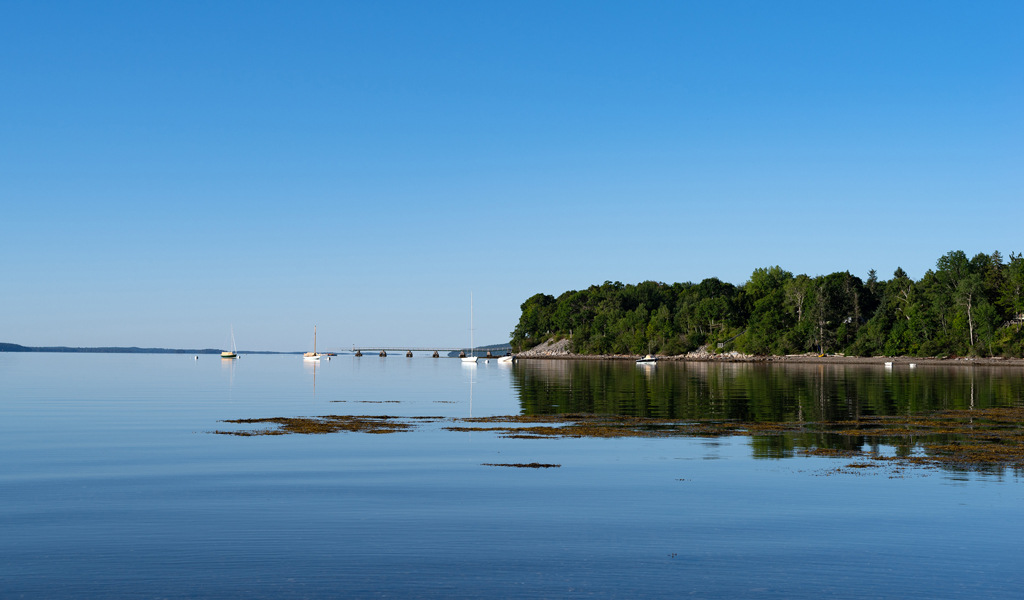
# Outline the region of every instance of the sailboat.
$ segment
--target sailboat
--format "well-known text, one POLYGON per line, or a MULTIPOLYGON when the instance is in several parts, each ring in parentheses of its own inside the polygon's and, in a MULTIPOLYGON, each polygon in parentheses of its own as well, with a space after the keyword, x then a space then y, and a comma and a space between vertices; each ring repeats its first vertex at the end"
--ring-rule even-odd
POLYGON ((314 326, 314 352, 307 352, 303 354, 303 359, 305 360, 320 361, 320 355, 316 351, 316 326, 314 326))
POLYGON ((475 349, 473 339, 473 302, 472 291, 471 294, 471 325, 470 329, 471 337, 471 349, 470 356, 462 357, 461 360, 464 363, 476 363, 479 358, 475 356, 474 351, 475 349))
POLYGON ((222 351, 221 356, 222 359, 235 359, 238 357, 236 351, 235 341, 233 335, 233 324, 231 327, 231 351, 222 351))

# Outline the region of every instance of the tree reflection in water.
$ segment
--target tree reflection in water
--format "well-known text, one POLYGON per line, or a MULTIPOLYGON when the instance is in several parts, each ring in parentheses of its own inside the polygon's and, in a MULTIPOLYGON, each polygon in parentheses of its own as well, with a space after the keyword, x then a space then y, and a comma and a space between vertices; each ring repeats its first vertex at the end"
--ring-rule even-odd
POLYGON ((933 410, 1024 406, 1024 371, 1012 368, 956 366, 919 367, 915 369, 884 369, 875 365, 664 362, 653 368, 635 366, 632 362, 584 360, 521 360, 513 369, 513 380, 523 415, 539 415, 581 412, 663 418, 728 419, 747 421, 815 421, 854 420, 861 416, 907 414, 933 410))

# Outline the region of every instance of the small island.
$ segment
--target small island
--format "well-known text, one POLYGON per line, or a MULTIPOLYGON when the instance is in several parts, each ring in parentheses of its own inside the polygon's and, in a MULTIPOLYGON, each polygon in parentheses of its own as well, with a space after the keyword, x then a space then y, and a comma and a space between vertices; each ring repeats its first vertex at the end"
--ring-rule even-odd
POLYGON ((566 291, 557 297, 537 293, 521 305, 521 317, 511 336, 512 347, 523 357, 609 357, 651 354, 702 359, 764 360, 771 357, 787 357, 795 360, 826 357, 930 357, 934 359, 965 358, 992 360, 1022 358, 1024 347, 1024 255, 1011 253, 1006 261, 999 251, 970 258, 962 251, 951 251, 937 260, 935 268, 916 281, 898 267, 890 280, 881 280, 872 269, 865 281, 847 271, 815 276, 795 275, 779 266, 755 269, 746 283, 737 286, 712 277, 697 283, 666 283, 647 281, 635 285, 609 281, 581 290, 566 291))

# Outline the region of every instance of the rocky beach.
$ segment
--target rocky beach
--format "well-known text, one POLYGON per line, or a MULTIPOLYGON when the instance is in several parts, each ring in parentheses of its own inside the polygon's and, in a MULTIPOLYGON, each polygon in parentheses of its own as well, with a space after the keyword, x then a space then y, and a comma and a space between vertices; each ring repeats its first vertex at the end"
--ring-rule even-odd
MULTIPOLYGON (((718 353, 712 352, 704 346, 694 351, 679 355, 655 355, 661 361, 742 362, 770 362, 828 364, 876 364, 893 363, 893 365, 955 365, 959 364, 1024 367, 1024 359, 997 357, 982 358, 949 356, 945 357, 878 356, 866 357, 857 356, 804 354, 779 356, 765 355, 749 355, 733 351, 718 353)), ((515 354, 517 359, 594 360, 635 360, 643 356, 638 354, 608 354, 592 355, 571 353, 570 348, 570 339, 563 338, 559 340, 549 340, 523 352, 515 354)))

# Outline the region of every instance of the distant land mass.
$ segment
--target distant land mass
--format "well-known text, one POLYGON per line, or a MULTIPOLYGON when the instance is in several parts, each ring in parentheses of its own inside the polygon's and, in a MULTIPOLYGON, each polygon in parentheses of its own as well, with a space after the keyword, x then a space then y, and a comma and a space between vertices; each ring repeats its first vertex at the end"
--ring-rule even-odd
MULTIPOLYGON (((473 350, 473 354, 480 357, 484 357, 488 351, 500 350, 500 354, 495 354, 495 357, 506 352, 509 347, 509 343, 503 343, 499 344, 495 344, 484 346, 476 346, 473 350)), ((459 351, 451 351, 446 355, 449 357, 459 357, 459 351)), ((468 356, 470 352, 470 348, 465 348, 464 350, 468 356)))
MULTIPOLYGON (((219 354, 223 351, 219 349, 179 349, 157 348, 121 347, 95 347, 91 348, 59 346, 53 347, 30 347, 9 343, 0 343, 0 352, 38 352, 61 353, 131 353, 154 354, 219 354)), ((238 354, 302 354, 302 351, 292 352, 260 351, 247 351, 239 350, 238 354)))

